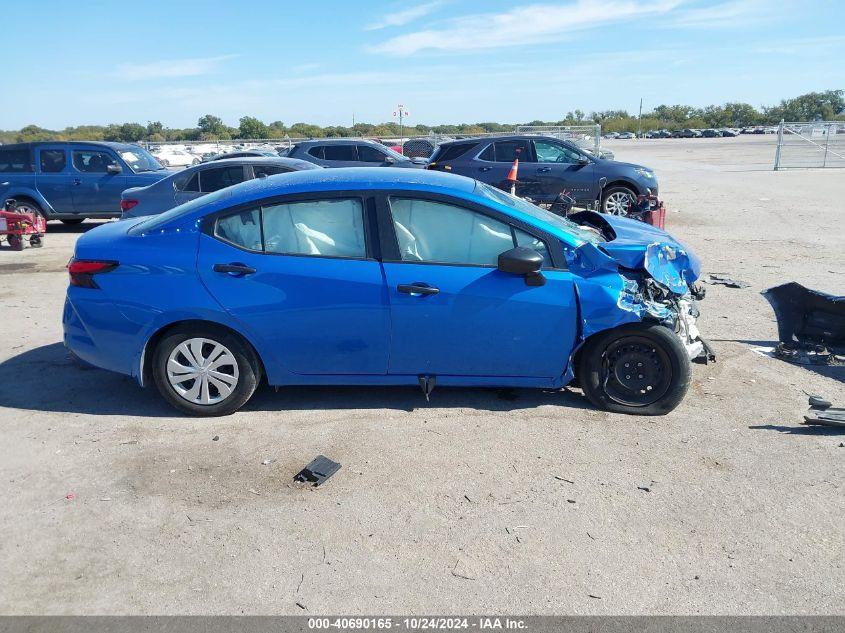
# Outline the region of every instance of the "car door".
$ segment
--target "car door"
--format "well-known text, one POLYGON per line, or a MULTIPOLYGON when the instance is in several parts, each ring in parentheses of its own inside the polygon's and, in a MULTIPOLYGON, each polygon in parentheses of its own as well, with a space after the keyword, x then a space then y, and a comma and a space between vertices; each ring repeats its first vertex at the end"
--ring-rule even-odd
POLYGON ((561 192, 565 190, 578 201, 584 203, 593 201, 597 198, 598 190, 595 173, 595 164, 588 158, 565 144, 543 139, 533 141, 535 162, 525 166, 526 170, 533 173, 534 178, 538 184, 540 194, 539 199, 548 201, 556 199, 561 192), (582 157, 586 158, 586 163, 582 162, 582 157))
POLYGON ((356 145, 359 166, 373 166, 377 167, 386 165, 387 154, 369 145, 356 145))
POLYGON ((124 172, 128 168, 111 150, 104 148, 95 149, 71 149, 72 165, 71 184, 74 212, 82 216, 119 216, 121 193, 127 187, 124 172), (117 167, 121 171, 113 171, 117 167))
POLYGON ((471 173, 463 174, 508 191, 511 185, 507 178, 515 160, 519 159, 516 190, 517 195, 536 198, 538 191, 536 185, 536 174, 527 168, 527 164, 533 160, 531 143, 527 140, 521 139, 510 139, 492 142, 478 154, 477 158, 472 161, 471 173))
POLYGON ((322 147, 323 153, 323 164, 327 167, 349 167, 362 166, 358 161, 356 145, 343 143, 345 144, 327 144, 322 147))
POLYGON ((564 372, 577 333, 577 311, 573 280, 569 271, 554 269, 546 237, 535 235, 526 227, 513 226, 505 217, 494 217, 480 208, 454 199, 411 193, 380 199, 381 227, 393 228, 393 234, 383 243, 384 269, 390 306, 391 338, 389 374, 401 375, 505 377, 510 385, 515 378, 554 379, 564 372), (544 254, 546 285, 528 287, 524 277, 503 273, 496 268, 498 255, 518 245, 532 247, 544 254))
POLYGON ((223 308, 260 342, 261 351, 272 354, 277 372, 316 375, 383 375, 387 373, 389 313, 380 263, 372 256, 366 198, 357 195, 329 193, 310 197, 296 196, 232 211, 206 220, 200 240, 197 264, 202 282, 223 308))
POLYGON ((36 186, 56 214, 74 214, 74 209, 73 197, 71 188, 72 176, 67 155, 67 147, 62 145, 42 145, 37 147, 35 160, 37 165, 36 180, 36 186))

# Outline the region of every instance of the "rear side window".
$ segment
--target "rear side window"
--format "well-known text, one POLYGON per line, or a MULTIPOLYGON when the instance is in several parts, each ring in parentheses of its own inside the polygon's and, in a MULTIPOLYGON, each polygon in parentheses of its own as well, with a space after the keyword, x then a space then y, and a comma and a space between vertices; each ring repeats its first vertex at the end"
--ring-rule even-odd
POLYGON ((323 159, 324 157, 324 146, 315 146, 308 149, 307 153, 312 156, 316 158, 323 159))
POLYGON ((231 166, 229 167, 206 169, 200 173, 200 191, 204 193, 213 192, 243 182, 244 178, 242 166, 231 166))
POLYGON ((328 145, 324 147, 324 154, 323 158, 326 160, 345 161, 357 161, 356 149, 354 145, 328 145))
POLYGON ((40 169, 42 173, 53 173, 62 172, 66 166, 66 154, 64 150, 60 149, 56 149, 54 150, 41 150, 40 155, 40 169))
POLYGON ((199 192, 199 172, 194 172, 190 177, 180 179, 182 180, 176 183, 176 187, 179 191, 186 192, 199 192))
POLYGON ((28 148, 18 149, 4 149, 0 148, 0 172, 6 173, 13 172, 28 172, 32 171, 32 167, 30 155, 30 151, 28 148))
POLYGON ((259 208, 217 219, 215 230, 215 236, 233 244, 252 251, 262 251, 262 244, 259 208))
POLYGON ((385 161, 386 155, 378 150, 372 147, 364 145, 357 146, 358 156, 358 160, 362 162, 378 162, 380 163, 385 161))
POLYGON ((106 173, 109 166, 118 164, 116 160, 107 152, 92 150, 75 150, 73 153, 73 165, 79 171, 85 173, 106 173))
POLYGON ((475 143, 459 143, 438 148, 437 155, 432 157, 432 160, 437 161, 446 161, 453 160, 461 156, 475 146, 475 143))
POLYGON ((259 178, 289 172, 290 170, 284 167, 269 165, 253 165, 254 178, 259 178))
POLYGON ((523 140, 516 140, 512 141, 497 141, 492 145, 495 156, 495 162, 512 162, 516 159, 523 161, 530 161, 531 154, 528 142, 523 140))

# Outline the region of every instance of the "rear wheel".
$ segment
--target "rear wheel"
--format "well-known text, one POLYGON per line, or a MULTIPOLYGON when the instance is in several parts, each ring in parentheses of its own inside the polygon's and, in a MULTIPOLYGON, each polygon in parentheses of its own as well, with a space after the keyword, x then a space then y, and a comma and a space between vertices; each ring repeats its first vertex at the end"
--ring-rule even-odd
POLYGON ((11 234, 7 236, 8 243, 12 250, 21 251, 23 250, 24 246, 22 238, 18 235, 11 235, 11 234))
POLYGON ((260 375, 259 363, 251 349, 238 337, 225 329, 208 325, 179 327, 168 334, 157 345, 153 359, 153 377, 160 393, 173 406, 186 413, 197 416, 214 416, 227 415, 236 411, 248 401, 256 389, 260 375))
POLYGON ((15 206, 15 211, 21 213, 35 213, 47 219, 46 215, 40 205, 31 200, 25 199, 17 200, 15 206))
POLYGON ((578 371, 580 382, 586 396, 597 407, 612 412, 643 415, 662 415, 670 412, 681 402, 688 389, 691 378, 691 365, 685 348, 676 334, 662 325, 637 323, 622 326, 603 333, 590 340, 582 351, 578 371))
POLYGON ((69 218, 65 219, 61 219, 61 222, 67 225, 77 225, 82 223, 85 219, 86 218, 69 218))
POLYGON ((626 216, 630 207, 634 202, 636 197, 633 191, 629 188, 622 186, 615 186, 608 189, 603 193, 601 207, 603 213, 615 215, 626 216))

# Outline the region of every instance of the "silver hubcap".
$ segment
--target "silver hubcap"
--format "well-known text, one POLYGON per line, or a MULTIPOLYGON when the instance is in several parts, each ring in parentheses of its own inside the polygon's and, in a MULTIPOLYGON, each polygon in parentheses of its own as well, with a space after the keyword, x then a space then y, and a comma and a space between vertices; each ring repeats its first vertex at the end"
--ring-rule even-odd
POLYGON ((202 405, 211 405, 219 403, 231 395, 238 383, 239 373, 237 361, 229 349, 217 342, 206 338, 192 338, 183 342, 172 351, 167 361, 167 377, 170 385, 176 393, 189 402, 202 405))
POLYGON ((604 209, 605 213, 617 215, 627 215, 630 203, 633 202, 633 197, 629 194, 621 191, 610 194, 605 200, 604 209))

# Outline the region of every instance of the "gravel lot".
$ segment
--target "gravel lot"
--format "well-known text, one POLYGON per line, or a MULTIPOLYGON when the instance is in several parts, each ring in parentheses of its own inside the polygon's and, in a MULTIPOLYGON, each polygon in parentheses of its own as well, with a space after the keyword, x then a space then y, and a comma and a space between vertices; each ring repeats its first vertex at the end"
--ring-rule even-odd
POLYGON ((7 614, 391 613, 672 614, 845 614, 845 496, 843 489, 844 434, 800 426, 808 392, 821 393, 845 405, 845 376, 840 370, 809 370, 759 355, 751 348, 776 340, 775 317, 758 291, 792 279, 823 291, 845 295, 845 171, 772 172, 773 136, 727 139, 609 141, 618 159, 653 166, 669 209, 668 228, 700 254, 707 272, 725 272, 752 284, 747 290, 710 286, 700 325, 719 355, 717 364, 695 367, 693 386, 684 403, 670 415, 657 419, 612 415, 592 410, 577 391, 558 393, 437 388, 429 405, 416 389, 310 388, 260 392, 242 412, 221 420, 177 417, 153 392, 141 390, 131 379, 74 364, 62 348, 60 323, 68 260, 77 236, 96 223, 71 227, 50 223, 45 249, 16 253, 0 248, 0 307, 6 331, 0 342, 0 612, 7 614), (341 463, 343 468, 320 490, 292 486, 293 474, 321 452, 341 463))

